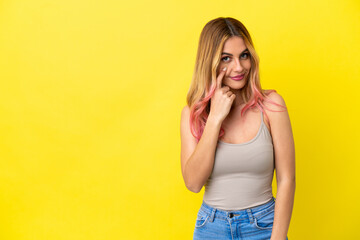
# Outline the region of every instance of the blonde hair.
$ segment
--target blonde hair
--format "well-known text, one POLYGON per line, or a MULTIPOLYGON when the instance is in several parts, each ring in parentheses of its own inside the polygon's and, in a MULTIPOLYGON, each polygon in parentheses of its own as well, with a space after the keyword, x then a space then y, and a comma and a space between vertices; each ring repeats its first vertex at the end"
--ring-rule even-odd
MULTIPOLYGON (((210 112, 210 100, 216 89, 216 77, 217 69, 221 59, 221 54, 226 40, 233 36, 237 36, 242 38, 250 54, 251 66, 249 74, 249 79, 241 92, 241 97, 245 105, 241 112, 241 117, 249 108, 258 107, 263 113, 263 101, 267 101, 282 107, 287 108, 272 101, 265 95, 265 91, 261 88, 259 74, 259 58, 256 52, 250 35, 245 26, 239 21, 233 18, 227 17, 219 17, 208 22, 204 27, 201 33, 198 45, 198 49, 196 59, 192 80, 187 96, 187 104, 190 109, 190 127, 192 135, 199 141, 201 137, 206 124, 207 119, 210 112)), ((219 137, 225 134, 225 130, 221 127, 219 137)), ((277 91, 272 89, 267 94, 277 91)), ((266 117, 268 118, 267 114, 265 113, 266 117)))

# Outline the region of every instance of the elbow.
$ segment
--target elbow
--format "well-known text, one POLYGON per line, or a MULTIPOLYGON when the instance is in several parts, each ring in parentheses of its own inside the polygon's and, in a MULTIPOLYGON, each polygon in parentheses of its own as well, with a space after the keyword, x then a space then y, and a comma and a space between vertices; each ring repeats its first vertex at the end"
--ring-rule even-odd
POLYGON ((199 193, 201 191, 202 187, 201 185, 200 187, 194 184, 191 184, 187 183, 186 186, 188 190, 195 193, 199 193))
POLYGON ((187 189, 194 193, 199 193, 201 190, 201 188, 199 188, 187 186, 187 189))
POLYGON ((185 183, 186 188, 190 191, 195 193, 199 193, 204 185, 203 183, 199 182, 199 179, 195 179, 194 176, 189 176, 184 170, 183 175, 183 179, 185 183))

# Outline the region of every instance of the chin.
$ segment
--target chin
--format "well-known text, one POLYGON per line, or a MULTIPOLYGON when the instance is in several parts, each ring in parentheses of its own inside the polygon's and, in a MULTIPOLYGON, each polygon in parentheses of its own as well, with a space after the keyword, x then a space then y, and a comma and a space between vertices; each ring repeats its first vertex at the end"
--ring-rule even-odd
POLYGON ((224 84, 234 90, 239 90, 243 88, 244 88, 245 84, 241 83, 239 84, 224 84))

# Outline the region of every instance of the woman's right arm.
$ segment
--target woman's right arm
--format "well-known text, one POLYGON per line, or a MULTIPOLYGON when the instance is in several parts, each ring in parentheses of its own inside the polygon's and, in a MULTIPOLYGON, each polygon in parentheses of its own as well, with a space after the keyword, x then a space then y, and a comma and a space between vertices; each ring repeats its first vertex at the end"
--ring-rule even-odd
POLYGON ((213 169, 215 153, 220 130, 223 120, 225 119, 229 112, 236 95, 231 92, 229 87, 227 86, 222 87, 222 81, 226 71, 226 66, 217 76, 215 93, 211 98, 210 112, 202 135, 198 143, 193 135, 191 134, 189 122, 190 112, 190 108, 187 106, 184 107, 181 114, 181 168, 186 187, 191 191, 197 193, 200 191, 210 175, 213 169))
POLYGON ((198 143, 195 138, 191 133, 189 124, 190 110, 188 106, 185 106, 182 111, 181 116, 181 168, 186 187, 191 191, 196 193, 200 192, 203 186, 206 182, 212 171, 214 163, 215 152, 219 133, 222 121, 210 114, 208 118, 202 135, 198 143))

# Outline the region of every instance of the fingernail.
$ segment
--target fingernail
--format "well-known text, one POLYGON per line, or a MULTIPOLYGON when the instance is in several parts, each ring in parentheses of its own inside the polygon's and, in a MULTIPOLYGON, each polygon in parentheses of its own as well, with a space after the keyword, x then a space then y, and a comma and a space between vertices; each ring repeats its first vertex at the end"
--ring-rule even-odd
POLYGON ((223 71, 226 71, 227 68, 225 67, 224 66, 223 71))

